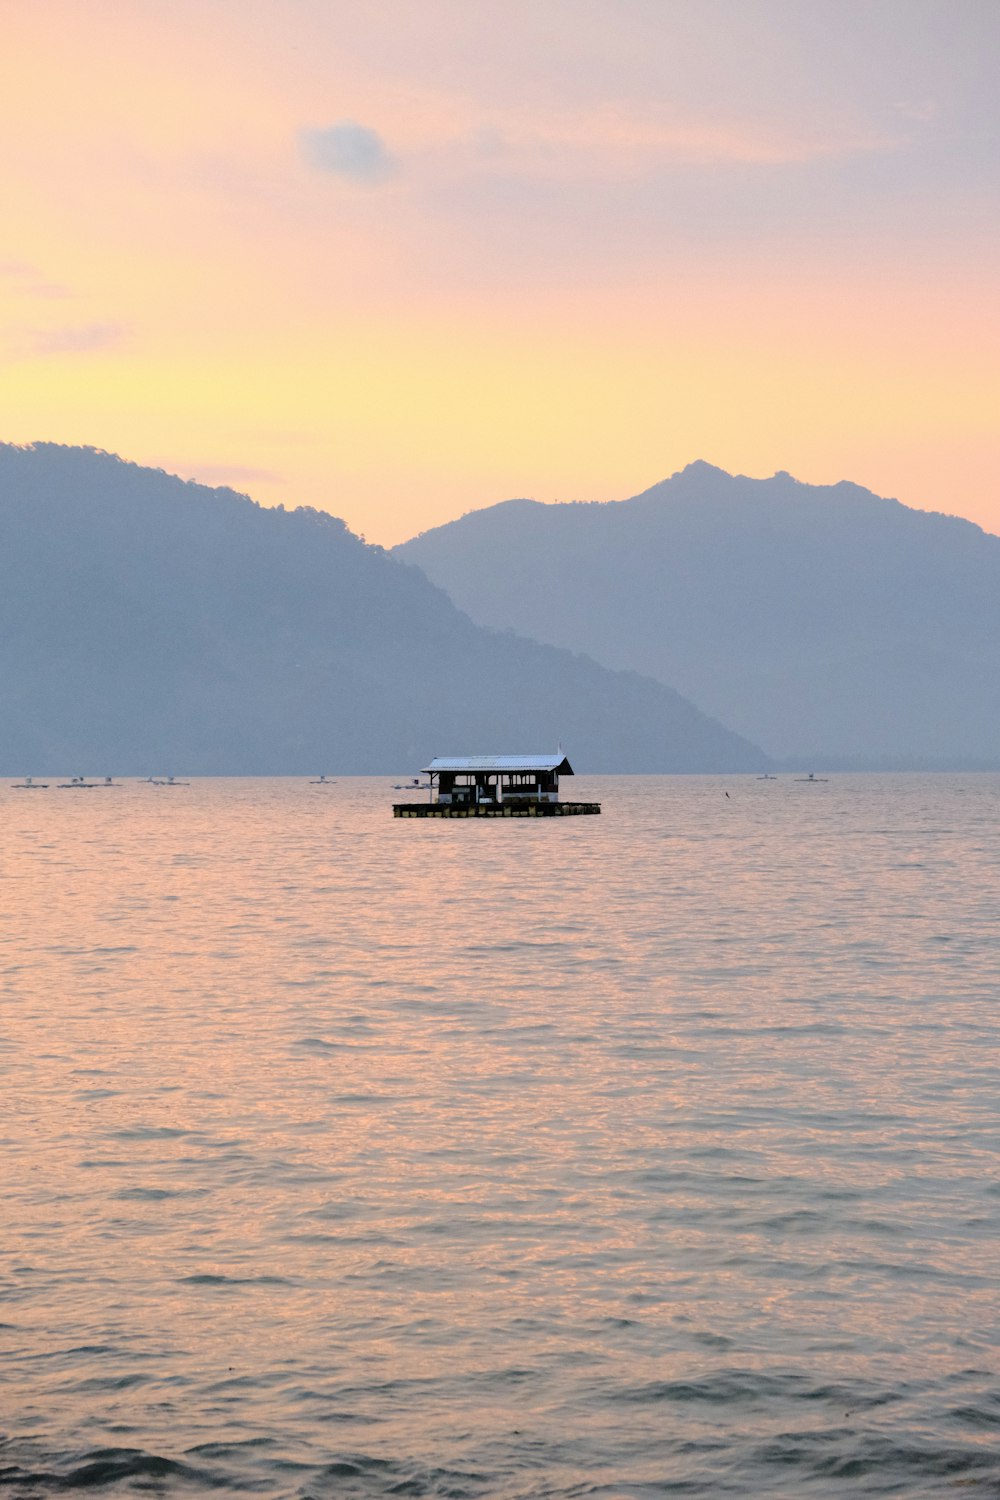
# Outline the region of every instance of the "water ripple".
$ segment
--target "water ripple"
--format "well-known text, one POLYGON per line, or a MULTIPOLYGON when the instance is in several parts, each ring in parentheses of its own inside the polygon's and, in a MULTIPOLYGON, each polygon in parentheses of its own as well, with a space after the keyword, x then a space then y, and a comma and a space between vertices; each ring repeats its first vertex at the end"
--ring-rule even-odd
POLYGON ((16 1500, 62 1493, 196 1495, 220 1490, 278 1500, 404 1495, 497 1500, 748 1496, 763 1500, 999 1494, 1000 1073, 995 1014, 1000 982, 1000 777, 832 777, 818 799, 735 778, 634 778, 594 783, 604 816, 557 827, 440 828, 392 821, 383 783, 343 779, 305 816, 301 782, 198 782, 169 810, 137 784, 103 807, 15 797, 0 786, 11 899, 0 906, 5 1227, 0 1259, 0 1488, 16 1500))

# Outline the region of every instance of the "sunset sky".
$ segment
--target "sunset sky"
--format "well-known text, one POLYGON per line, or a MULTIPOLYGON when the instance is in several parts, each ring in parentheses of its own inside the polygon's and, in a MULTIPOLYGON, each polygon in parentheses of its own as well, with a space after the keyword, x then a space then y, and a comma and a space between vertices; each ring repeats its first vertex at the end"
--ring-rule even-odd
POLYGON ((1000 324, 997 288, 1000 7, 995 0, 82 0, 1 0, 0 113, 4 138, 0 240, 0 440, 85 443, 275 503, 317 505, 386 545, 469 510, 518 494, 544 499, 623 499, 697 458, 755 476, 783 469, 816 484, 848 478, 917 506, 962 514, 1000 532, 1000 324))

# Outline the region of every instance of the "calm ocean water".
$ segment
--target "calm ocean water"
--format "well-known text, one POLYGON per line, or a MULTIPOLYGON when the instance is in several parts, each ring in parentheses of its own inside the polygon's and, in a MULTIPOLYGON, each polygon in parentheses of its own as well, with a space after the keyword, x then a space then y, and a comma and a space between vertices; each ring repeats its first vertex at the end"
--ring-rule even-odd
POLYGON ((0 1488, 15 1498, 63 1493, 316 1497, 995 1496, 1000 1492, 1000 776, 834 776, 825 784, 731 778, 576 778, 565 790, 604 801, 600 819, 394 822, 390 779, 199 781, 188 787, 23 792, 1 787, 0 1048, 0 1488))

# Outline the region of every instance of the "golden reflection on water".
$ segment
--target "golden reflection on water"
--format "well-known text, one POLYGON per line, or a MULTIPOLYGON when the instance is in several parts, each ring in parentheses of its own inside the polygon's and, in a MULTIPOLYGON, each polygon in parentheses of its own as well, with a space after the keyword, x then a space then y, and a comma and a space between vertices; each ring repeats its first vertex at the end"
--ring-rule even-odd
MULTIPOLYGON (((580 780, 579 795, 604 801, 602 818, 538 823, 392 821, 387 782, 199 782, 166 792, 140 783, 81 795, 0 793, 4 823, 1 1056, 8 1229, 0 1261, 0 1320, 16 1331, 1 1394, 17 1431, 150 1448, 281 1430, 307 1461, 336 1444, 427 1456, 480 1450, 501 1468, 533 1443, 560 1484, 606 1470, 615 1484, 668 1459, 644 1386, 783 1373, 789 1389, 760 1385, 749 1427, 760 1441, 789 1427, 797 1381, 885 1384, 905 1425, 913 1390, 994 1364, 988 1327, 997 1290, 997 1063, 993 1030, 1000 926, 1000 777, 838 777, 821 787, 712 778, 580 780)), ((690 1401, 669 1440, 719 1427, 690 1401)), ((834 1413, 817 1397, 804 1430, 829 1428, 834 1413)), ((774 1492, 749 1467, 743 1488, 774 1492)))

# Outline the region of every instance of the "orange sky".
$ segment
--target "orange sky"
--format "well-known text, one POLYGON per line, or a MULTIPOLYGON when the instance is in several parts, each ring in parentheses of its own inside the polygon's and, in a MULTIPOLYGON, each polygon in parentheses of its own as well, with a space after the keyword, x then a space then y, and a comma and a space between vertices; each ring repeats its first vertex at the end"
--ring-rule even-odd
POLYGON ((0 252, 0 440, 88 443, 210 483, 230 483, 264 502, 323 506, 385 545, 503 497, 621 499, 697 458, 757 476, 783 468, 812 483, 851 479, 913 505, 959 513, 1000 532, 996 157, 998 109, 992 75, 1000 18, 993 0, 644 0, 288 0, 5 0, 0 102, 4 139, 0 252))

